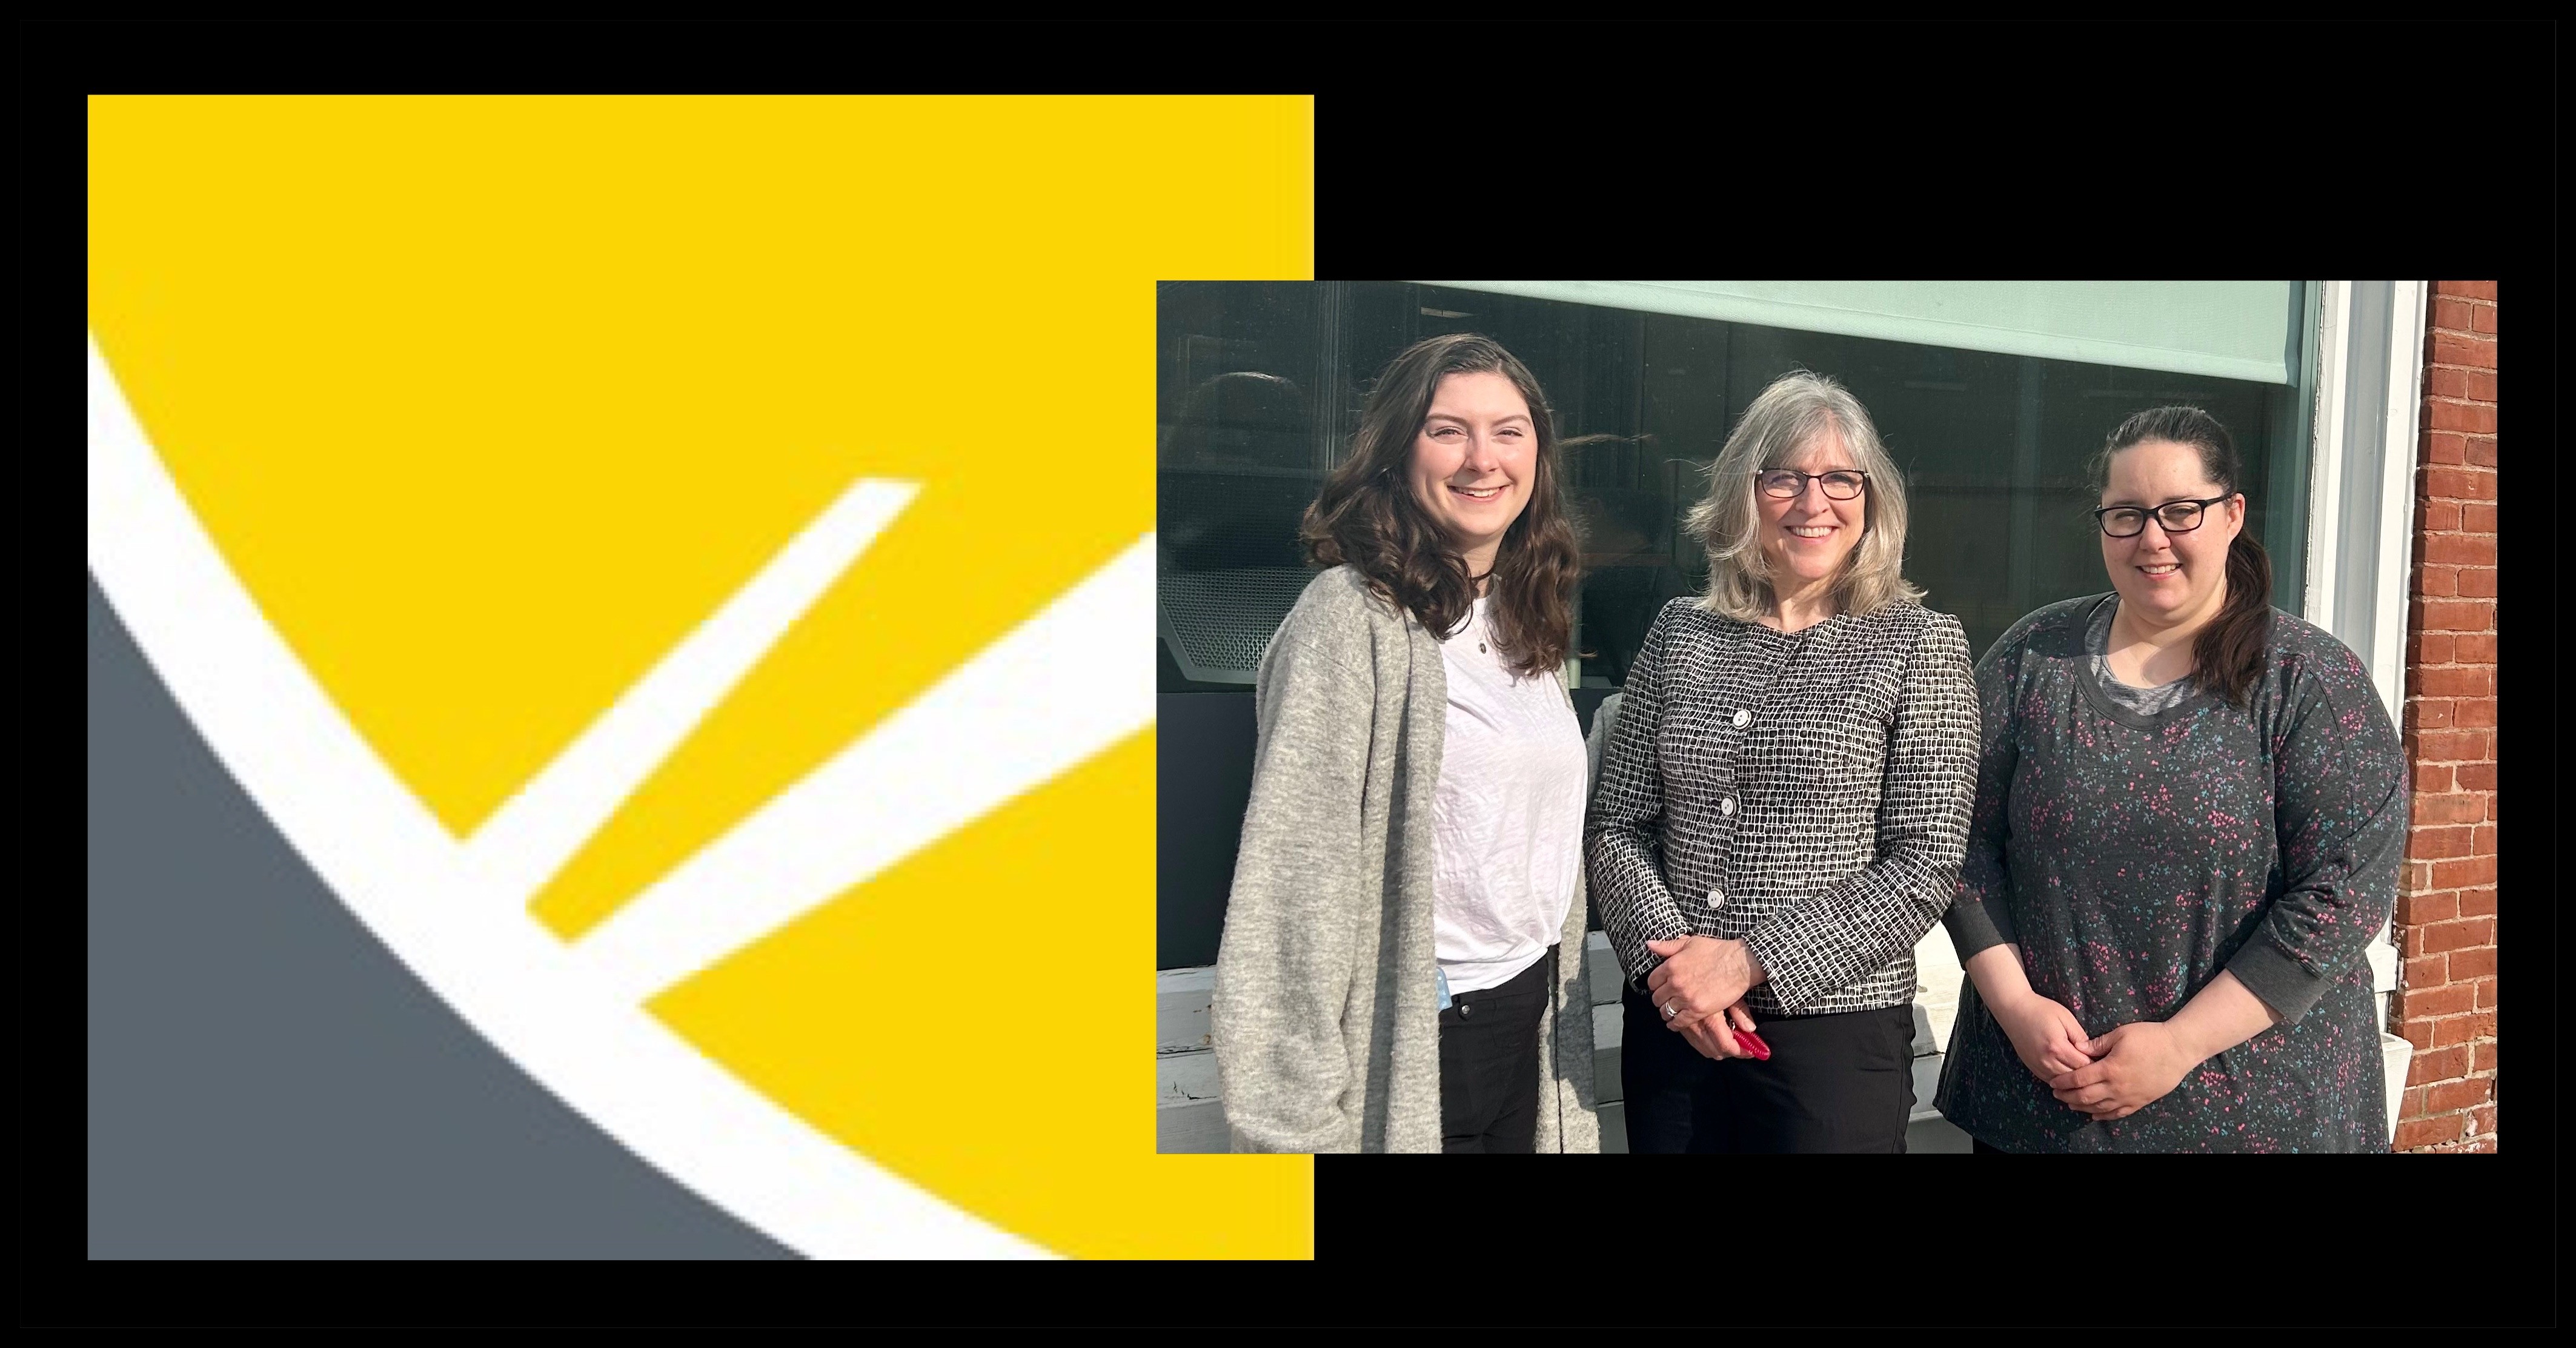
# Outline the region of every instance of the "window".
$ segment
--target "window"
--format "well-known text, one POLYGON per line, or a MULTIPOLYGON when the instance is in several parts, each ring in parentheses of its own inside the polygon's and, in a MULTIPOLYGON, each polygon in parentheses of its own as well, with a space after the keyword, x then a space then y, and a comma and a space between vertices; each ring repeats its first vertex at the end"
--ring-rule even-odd
POLYGON ((1306 578, 1295 535, 1301 512, 1354 433, 1367 382, 1402 348, 1430 334, 1473 331, 1496 338, 1531 367, 1555 405, 1564 484, 1584 545, 1576 650, 1568 672, 1584 717, 1618 686, 1658 609, 1705 584, 1705 559, 1678 526, 1741 409, 1778 375, 1800 367, 1839 379, 1868 407, 1906 480, 1912 517, 1905 570, 1934 608, 1959 616, 1979 654, 2017 618, 2049 601, 2108 589, 2082 483, 2087 460, 2118 422, 2141 408, 2182 401, 2206 408, 2233 432, 2248 472, 2249 531, 2272 551, 2276 604, 2298 612, 2304 543, 2308 376, 2299 339, 2313 330, 2312 287, 2303 283, 1950 287, 1860 283, 1478 283, 1166 283, 1159 308, 1160 965, 1167 968, 1212 963, 1250 776, 1252 667, 1306 578))

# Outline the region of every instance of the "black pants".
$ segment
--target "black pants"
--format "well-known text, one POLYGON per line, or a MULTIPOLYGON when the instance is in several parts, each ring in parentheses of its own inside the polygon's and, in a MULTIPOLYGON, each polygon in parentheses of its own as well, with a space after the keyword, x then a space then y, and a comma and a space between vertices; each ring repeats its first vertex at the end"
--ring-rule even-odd
POLYGON ((1647 997, 1630 989, 1623 997, 1622 1079, 1629 1149, 1637 1153, 1902 1153, 1912 1105, 1912 1007, 1775 1019, 1756 1017, 1757 1031, 1773 1051, 1769 1061, 1705 1059, 1681 1034, 1670 1029, 1647 997))
POLYGON ((1533 1153, 1543 1073, 1538 1043, 1555 981, 1557 948, 1552 946, 1544 957, 1505 984, 1487 990, 1453 995, 1452 1005, 1439 1013, 1443 1153, 1533 1153))

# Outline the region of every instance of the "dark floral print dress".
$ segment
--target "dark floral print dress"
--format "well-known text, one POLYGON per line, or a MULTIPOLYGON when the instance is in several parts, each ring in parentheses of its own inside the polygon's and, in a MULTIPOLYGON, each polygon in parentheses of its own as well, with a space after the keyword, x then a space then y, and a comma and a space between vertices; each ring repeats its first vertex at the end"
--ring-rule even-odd
POLYGON ((2084 644, 2088 625, 2116 594, 2050 604, 2020 621, 1988 651, 1976 669, 1981 715, 1979 785, 1957 897, 1945 920, 1962 961, 2000 941, 2017 944, 2033 991, 2064 1004, 2093 1036, 2134 1021, 2167 1021, 2221 971, 2230 971, 2283 1019, 2187 1073, 2174 1091, 2116 1122, 2100 1123, 2060 1102, 2022 1062, 1970 983, 1964 988, 1936 1102, 1947 1119, 1987 1144, 2011 1152, 2387 1151, 2382 1049, 2365 947, 2391 914, 2409 817, 2402 743, 2359 658, 2329 633, 2276 609, 2262 677, 2239 707, 2196 689, 2165 711, 2142 715, 2106 694, 2084 644))

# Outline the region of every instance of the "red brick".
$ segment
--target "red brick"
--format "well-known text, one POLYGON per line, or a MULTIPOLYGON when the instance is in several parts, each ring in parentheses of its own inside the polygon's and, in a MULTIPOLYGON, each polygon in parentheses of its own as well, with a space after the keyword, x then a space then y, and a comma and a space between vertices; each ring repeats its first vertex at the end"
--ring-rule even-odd
MULTIPOLYGON (((2469 399, 2469 370, 2434 366, 2426 368, 2426 393, 2433 398, 2469 399)), ((2462 327, 2466 325, 2453 324, 2445 326, 2462 327)))
POLYGON ((2456 575, 2457 593, 2464 597, 2477 597, 2494 598, 2497 593, 2496 568, 2471 566, 2460 568, 2456 575))
MULTIPOLYGON (((2415 763, 2413 770, 2412 789, 2419 794, 2447 792, 2454 787, 2454 766, 2443 764, 2415 763)), ((2429 869, 2423 878, 2429 879, 2429 869)))
POLYGON ((2472 824, 2484 822, 2486 817, 2486 803, 2483 796, 2473 794, 2445 793, 2428 795, 2420 794, 2413 798, 2413 823, 2417 825, 2472 824))
MULTIPOLYGON (((2453 700, 2416 698, 2407 703, 2404 730, 2410 732, 2450 729, 2455 715, 2453 700)), ((2416 822, 2424 822, 2420 814, 2416 822)))
MULTIPOLYGON (((2470 465, 2491 468, 2496 467, 2496 441, 2494 436, 2479 436, 2468 439, 2465 458, 2470 465)), ((2492 530, 2492 518, 2487 527, 2492 530)))
POLYGON ((2496 699, 2490 698, 2459 699, 2454 705, 2453 722, 2457 727, 2496 727, 2496 699))
POLYGON ((2409 854, 2419 858, 2435 860, 2473 856, 2473 828, 2466 826, 2415 827, 2408 848, 2409 854))
POLYGON ((2494 916, 2496 888, 2492 885, 2457 891, 2459 912, 2463 916, 2494 916))
POLYGON ((2433 893, 2401 896, 2397 901, 2394 918, 2400 928, 2413 928, 2456 919, 2459 914, 2458 891, 2438 891, 2433 893))
POLYGON ((2430 307, 2429 319, 2431 326, 2465 332, 2471 330, 2473 305, 2462 299, 2441 296, 2437 295, 2430 307))
POLYGON ((2471 853, 2478 856, 2495 855, 2497 850, 2496 824, 2486 823, 2473 826, 2474 833, 2471 853))
MULTIPOLYGON (((2415 737, 2414 751, 2420 761, 2456 763, 2482 761, 2487 758, 2488 736, 2484 730, 2426 729, 2415 737)), ((2437 676, 2468 672, 2489 673, 2489 667, 2464 667, 2455 666, 2426 670, 2426 682, 2434 682, 2437 676)))
POLYGON ((2396 1032, 2411 1043, 2418 1055, 2431 1050, 2434 1023, 2428 1019, 2402 1021, 2396 1032))
POLYGON ((2432 288, 2435 294, 2492 301, 2496 299, 2497 282, 2491 281, 2435 281, 2432 288))
POLYGON ((2454 431, 2473 434, 2496 432, 2496 410, 2492 405, 2458 401, 2432 400, 2427 403, 2429 428, 2436 431, 2454 431))
MULTIPOLYGON (((2423 463, 2428 466, 2464 466, 2467 462, 2468 436, 2454 431, 2428 431, 2424 434, 2423 463)), ((2428 528, 2443 527, 2427 524, 2428 528)))
POLYGON ((2426 892, 2433 888, 2431 881, 2433 862, 2408 858, 2401 863, 2401 891, 2411 893, 2426 892))
POLYGON ((2498 311, 2495 305, 2481 305, 2473 308, 2471 312, 2473 331, 2494 336, 2497 332, 2498 311))
MULTIPOLYGON (((2414 1087, 2428 1087, 2468 1076, 2470 1069, 2472 1046, 2463 1044, 2426 1051, 2418 1051, 2409 1063, 2408 1084, 2414 1087)), ((2426 1109, 2437 1108, 2427 1099, 2426 1109)))
POLYGON ((2444 632, 2421 632, 2409 638, 2406 656, 2408 663, 2420 665, 2440 665, 2453 663, 2455 646, 2458 638, 2455 634, 2444 632))
POLYGON ((2437 860, 2434 865, 2431 885, 2435 887, 2463 889, 2493 883, 2496 878, 2496 859, 2492 854, 2453 860, 2437 860))
POLYGON ((2424 500, 2487 500, 2493 497, 2477 494, 2477 472, 2465 467, 2429 466, 2423 469, 2421 492, 2424 500))
POLYGON ((2492 945, 2456 951, 2449 956, 2449 974, 2453 979, 2468 980, 2495 975, 2497 971, 2497 948, 2492 945))
POLYGON ((2461 1080, 2443 1082, 2428 1089, 2428 1108, 2435 1113, 2466 1109, 2489 1102, 2493 1084, 2490 1079, 2473 1077, 2461 1080))
POLYGON ((2497 1067, 2497 1040, 2475 1042, 2471 1046, 2471 1073, 2486 1074, 2495 1072, 2497 1067))
MULTIPOLYGON (((2419 533, 2436 533, 2451 532, 2460 529, 2465 507, 2458 501, 2428 499, 2429 486, 2419 486, 2419 496, 2416 512, 2416 526, 2419 533)), ((2465 438, 2460 439, 2460 450, 2465 455, 2465 438)))
POLYGON ((2419 605, 2423 629, 2427 631, 2476 632, 2488 630, 2491 622, 2491 606, 2486 600, 2429 600, 2419 605))
POLYGON ((2433 499, 2455 499, 2467 501, 2490 501, 2496 499, 2495 472, 2469 467, 2429 467, 2424 470, 2426 478, 2425 491, 2433 499))
MULTIPOLYGON (((2410 984, 2405 997, 2405 1012, 2409 1022, 2428 1019, 2436 1022, 2436 1030, 2445 1018, 2468 1014, 2474 1010, 2475 992, 2474 984, 2462 982, 2418 989, 2410 984)), ((2435 1043, 2442 1043, 2437 1032, 2435 1043)))
POLYGON ((2465 532, 2494 534, 2496 527, 2497 505, 2489 503, 2464 503, 2460 505, 2459 528, 2465 532))
POLYGON ((2495 1037, 2495 1012, 2482 1010, 2462 1015, 2437 1018, 2434 1025, 2434 1043, 2437 1049, 2478 1039, 2495 1037))
MULTIPOLYGON (((2433 954, 2491 945, 2493 941, 2493 918, 2475 918, 2440 923, 2424 928, 2426 954, 2433 954)), ((2457 981, 2463 976, 2455 967, 2450 974, 2457 981)))
POLYGON ((2493 791, 2497 785, 2497 769, 2493 763, 2466 763, 2456 766, 2457 784, 2460 789, 2470 790, 2493 791))
POLYGON ((2432 338, 2432 363, 2492 368, 2497 366, 2494 339, 2484 339, 2443 331, 2434 331, 2432 338))
POLYGON ((2453 658, 2457 663, 2472 665, 2492 665, 2496 663, 2496 638, 2492 632, 2461 633, 2454 638, 2453 658))
MULTIPOLYGON (((2440 598, 2455 597, 2458 593, 2458 567, 2426 564, 2418 569, 2412 591, 2416 596, 2440 598)), ((2433 539, 2461 537, 2458 535, 2434 535, 2433 539)))
POLYGON ((2497 1104, 2489 1103, 2470 1110, 2469 1116, 2474 1126, 2477 1141, 2471 1149, 2480 1152, 2493 1153, 2496 1149, 2496 1122, 2497 1104))
POLYGON ((2475 985, 2477 992, 2477 1006, 2480 1011, 2487 1012, 2494 1010, 2496 1006, 2496 988, 2497 980, 2494 976, 2478 979, 2475 985))
POLYGON ((2399 1115, 2401 1119, 2419 1117, 2425 1113, 2425 1100, 2427 1088, 2420 1086, 2407 1086, 2402 1089, 2399 1115))
MULTIPOLYGON (((2425 671, 2422 695, 2428 697, 2476 697, 2493 695, 2495 691, 2495 672, 2491 663, 2428 667, 2425 671)), ((2468 621, 2472 612, 2482 624, 2493 607, 2488 601, 2445 601, 2428 603, 2428 609, 2453 611, 2434 615, 2445 621, 2468 621)), ((2481 755, 2465 754, 2458 758, 2475 758, 2481 755)), ((2458 628, 2452 630, 2473 631, 2477 628, 2458 628)))
POLYGON ((2427 536, 2420 559, 2428 565, 2491 567, 2497 564, 2496 543, 2492 535, 2450 533, 2427 536))
POLYGON ((2446 1114, 2429 1117, 2406 1119, 2398 1124, 2394 1146, 2395 1151, 2406 1151, 2456 1140, 2462 1136, 2466 1115, 2446 1114))
POLYGON ((2461 374, 2465 375, 2464 398, 2492 403, 2496 401, 2496 373, 2491 370, 2462 370, 2461 374))

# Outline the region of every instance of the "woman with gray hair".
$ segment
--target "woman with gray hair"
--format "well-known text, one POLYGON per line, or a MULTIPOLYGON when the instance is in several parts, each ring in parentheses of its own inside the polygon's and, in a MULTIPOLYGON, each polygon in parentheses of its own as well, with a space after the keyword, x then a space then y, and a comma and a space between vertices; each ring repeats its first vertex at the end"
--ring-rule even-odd
POLYGON ((1590 886, 1628 979, 1622 1061, 1629 1144, 1635 1152, 1902 1151, 1911 1107, 1913 946, 1945 914, 1959 873, 1975 779, 1978 714, 1967 641, 1957 618, 1927 610, 1901 572, 1907 511, 1901 478, 1860 402, 1834 380, 1799 371, 1779 378, 1749 405, 1711 470, 1710 490, 1686 521, 1711 560, 1707 594, 1670 602, 1654 622, 1631 670, 1585 825, 1590 886))

